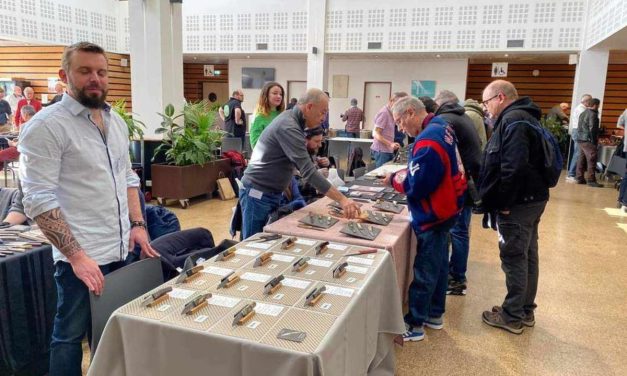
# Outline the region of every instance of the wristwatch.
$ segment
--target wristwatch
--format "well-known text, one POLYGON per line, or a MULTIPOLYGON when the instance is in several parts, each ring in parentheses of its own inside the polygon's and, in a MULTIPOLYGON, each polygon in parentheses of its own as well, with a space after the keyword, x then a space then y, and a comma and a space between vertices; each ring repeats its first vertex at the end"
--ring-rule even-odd
POLYGON ((143 221, 131 221, 131 229, 135 227, 141 227, 145 229, 147 228, 146 223, 143 221))

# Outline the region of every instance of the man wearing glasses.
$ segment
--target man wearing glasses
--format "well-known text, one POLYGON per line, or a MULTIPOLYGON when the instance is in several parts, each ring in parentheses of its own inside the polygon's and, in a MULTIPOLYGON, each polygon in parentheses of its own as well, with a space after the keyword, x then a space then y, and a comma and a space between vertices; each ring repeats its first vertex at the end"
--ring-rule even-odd
POLYGON ((542 110, 527 97, 519 98, 514 85, 507 81, 497 80, 488 85, 483 92, 483 105, 495 123, 494 132, 485 149, 482 169, 480 176, 479 189, 485 209, 496 214, 496 227, 498 231, 500 256, 506 279, 507 294, 501 306, 494 306, 492 310, 483 312, 482 320, 487 324, 517 334, 523 333, 524 326, 531 327, 535 324, 534 315, 538 278, 538 226, 549 196, 549 186, 542 176, 544 158, 542 137, 530 124, 539 124, 542 110))
POLYGON ((463 206, 466 183, 463 167, 458 156, 456 137, 450 125, 440 117, 428 116, 423 102, 411 97, 406 97, 396 101, 391 110, 394 121, 404 133, 417 138, 412 147, 408 168, 387 176, 385 180, 385 185, 391 185, 398 191, 406 194, 412 221, 412 227, 418 239, 419 249, 414 261, 414 278, 409 289, 409 311, 405 317, 407 330, 403 335, 404 341, 420 341, 425 337, 424 326, 433 329, 442 329, 448 281, 448 267, 447 236, 463 206))

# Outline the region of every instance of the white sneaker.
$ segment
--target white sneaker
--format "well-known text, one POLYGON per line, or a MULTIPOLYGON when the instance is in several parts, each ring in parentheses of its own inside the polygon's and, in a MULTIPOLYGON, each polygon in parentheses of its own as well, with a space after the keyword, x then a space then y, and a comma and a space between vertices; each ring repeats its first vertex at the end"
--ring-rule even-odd
POLYGON ((567 176, 565 180, 567 184, 568 183, 577 183, 577 179, 575 177, 567 176))
POLYGON ((621 208, 621 210, 623 213, 627 213, 627 206, 623 205, 621 208))

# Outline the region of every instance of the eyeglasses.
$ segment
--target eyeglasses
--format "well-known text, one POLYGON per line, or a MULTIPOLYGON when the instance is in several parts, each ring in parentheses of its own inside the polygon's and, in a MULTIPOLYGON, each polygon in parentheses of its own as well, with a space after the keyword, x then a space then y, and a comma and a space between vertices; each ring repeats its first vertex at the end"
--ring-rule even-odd
POLYGON ((490 98, 486 100, 481 103, 481 106, 485 108, 487 107, 488 102, 498 97, 501 93, 497 93, 497 94, 490 98))
POLYGON ((404 118, 406 118, 408 114, 408 112, 405 112, 398 117, 399 118, 394 118, 393 120, 396 125, 401 125, 402 121, 403 123, 404 118))

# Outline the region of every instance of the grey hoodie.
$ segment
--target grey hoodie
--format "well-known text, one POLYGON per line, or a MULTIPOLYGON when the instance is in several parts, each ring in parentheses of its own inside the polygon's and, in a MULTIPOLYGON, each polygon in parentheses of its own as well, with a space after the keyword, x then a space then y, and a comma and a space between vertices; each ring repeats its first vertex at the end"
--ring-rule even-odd
POLYGON ((464 107, 466 111, 466 115, 471 118, 480 140, 481 151, 483 151, 487 143, 487 139, 486 132, 484 124, 484 114, 483 110, 481 106, 476 100, 472 99, 467 99, 464 103, 464 107))

